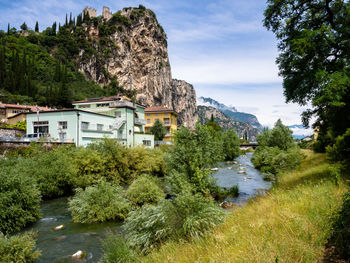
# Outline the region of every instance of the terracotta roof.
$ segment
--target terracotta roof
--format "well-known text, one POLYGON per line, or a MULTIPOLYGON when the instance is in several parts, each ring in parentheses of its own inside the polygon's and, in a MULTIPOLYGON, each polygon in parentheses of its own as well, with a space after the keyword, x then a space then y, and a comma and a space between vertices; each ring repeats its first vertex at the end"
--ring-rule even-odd
POLYGON ((84 103, 94 102, 98 102, 111 101, 123 98, 125 101, 126 97, 122 97, 117 95, 117 96, 102 97, 92 98, 87 99, 78 101, 74 101, 73 104, 84 103))
POLYGON ((171 112, 177 114, 174 110, 169 109, 165 107, 159 106, 151 106, 153 107, 149 107, 145 109, 145 112, 171 112))
POLYGON ((35 108, 39 108, 39 111, 45 111, 52 110, 51 108, 47 107, 36 106, 30 105, 24 105, 14 104, 10 104, 0 103, 0 108, 7 108, 24 109, 28 109, 33 112, 36 112, 37 109, 35 108))

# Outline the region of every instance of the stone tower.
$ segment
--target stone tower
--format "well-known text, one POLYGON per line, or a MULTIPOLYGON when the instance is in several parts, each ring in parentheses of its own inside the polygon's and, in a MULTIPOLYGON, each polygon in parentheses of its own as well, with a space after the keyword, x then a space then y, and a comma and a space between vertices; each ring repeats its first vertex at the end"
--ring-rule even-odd
POLYGON ((112 12, 111 14, 110 9, 109 7, 105 7, 104 5, 102 15, 104 19, 108 20, 107 21, 112 17, 112 12))
POLYGON ((96 17, 97 15, 97 10, 93 8, 91 8, 87 6, 83 9, 83 15, 87 13, 88 13, 90 17, 96 17))

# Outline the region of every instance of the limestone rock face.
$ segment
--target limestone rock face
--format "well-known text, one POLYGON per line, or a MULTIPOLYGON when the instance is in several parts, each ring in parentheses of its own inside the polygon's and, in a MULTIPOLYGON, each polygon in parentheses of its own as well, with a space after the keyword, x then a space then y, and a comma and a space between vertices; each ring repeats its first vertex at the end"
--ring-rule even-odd
POLYGON ((199 105, 197 108, 200 121, 201 125, 206 123, 210 120, 212 115, 213 115, 214 121, 224 130, 230 129, 234 129, 240 138, 243 138, 244 134, 247 133, 248 139, 251 141, 256 141, 259 130, 251 125, 250 123, 244 122, 239 122, 235 121, 231 118, 219 110, 213 107, 209 106, 207 106, 199 105))
MULTIPOLYGON (((165 106, 179 113, 179 124, 186 124, 190 127, 193 127, 198 118, 196 107, 196 97, 194 88, 189 84, 185 82, 172 79, 171 70, 168 54, 166 36, 162 28, 159 24, 153 12, 147 9, 143 11, 137 8, 125 8, 117 13, 119 20, 114 15, 107 21, 102 22, 109 26, 115 26, 115 32, 107 36, 108 44, 108 49, 103 50, 96 44, 93 48, 98 52, 91 56, 86 56, 84 49, 80 53, 80 66, 79 70, 83 73, 87 79, 92 80, 101 85, 108 84, 112 78, 116 78, 120 85, 125 89, 131 89, 136 91, 136 99, 138 103, 147 106, 165 106), (128 22, 120 24, 121 18, 128 22)), ((93 39, 97 36, 106 38, 92 22, 91 25, 86 25, 86 31, 87 37, 93 39)))

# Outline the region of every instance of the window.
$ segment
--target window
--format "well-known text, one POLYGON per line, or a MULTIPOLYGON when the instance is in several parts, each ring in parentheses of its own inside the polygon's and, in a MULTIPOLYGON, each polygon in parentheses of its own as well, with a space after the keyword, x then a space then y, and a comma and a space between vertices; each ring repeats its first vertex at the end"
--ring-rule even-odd
POLYGON ((82 130, 86 130, 89 129, 89 122, 82 122, 81 124, 81 128, 82 130))
POLYGON ((97 104, 97 107, 109 107, 109 103, 100 103, 102 104, 97 104))
POLYGON ((115 114, 116 119, 117 118, 121 118, 121 112, 120 111, 116 111, 115 114))
POLYGON ((156 113, 156 117, 157 116, 160 114, 156 113))
POLYGON ((168 113, 164 113, 165 116, 168 116, 168 113))
POLYGON ((105 125, 101 124, 97 124, 97 129, 98 131, 102 131, 103 130, 103 126, 105 125))
POLYGON ((164 120, 164 125, 169 125, 170 124, 170 120, 171 119, 167 118, 162 119, 164 120))
POLYGON ((90 104, 88 105, 80 105, 79 108, 90 108, 90 104))
POLYGON ((34 132, 36 134, 40 133, 44 134, 48 134, 49 132, 49 122, 47 121, 35 121, 37 122, 33 122, 34 132))
POLYGON ((150 113, 147 113, 147 116, 150 116, 150 113))
POLYGON ((147 146, 151 146, 151 140, 143 140, 143 145, 147 146))
POLYGON ((58 129, 67 129, 67 121, 59 121, 58 124, 58 129))
POLYGON ((147 119, 147 123, 150 124, 151 122, 151 120, 149 119, 147 119))

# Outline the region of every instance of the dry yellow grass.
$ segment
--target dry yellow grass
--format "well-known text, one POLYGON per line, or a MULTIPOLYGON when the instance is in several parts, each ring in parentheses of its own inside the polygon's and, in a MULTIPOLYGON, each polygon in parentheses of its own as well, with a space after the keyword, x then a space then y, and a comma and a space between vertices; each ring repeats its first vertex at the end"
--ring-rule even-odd
POLYGON ((348 190, 345 184, 336 184, 334 179, 330 177, 324 154, 315 154, 310 151, 304 151, 307 156, 298 170, 281 176, 278 184, 265 196, 254 199, 246 206, 235 210, 230 213, 225 223, 218 227, 204 238, 193 240, 189 242, 170 242, 162 246, 160 250, 153 253, 142 259, 142 262, 260 262, 317 262, 323 257, 324 245, 329 234, 330 226, 330 215, 341 206, 343 192, 348 190))

